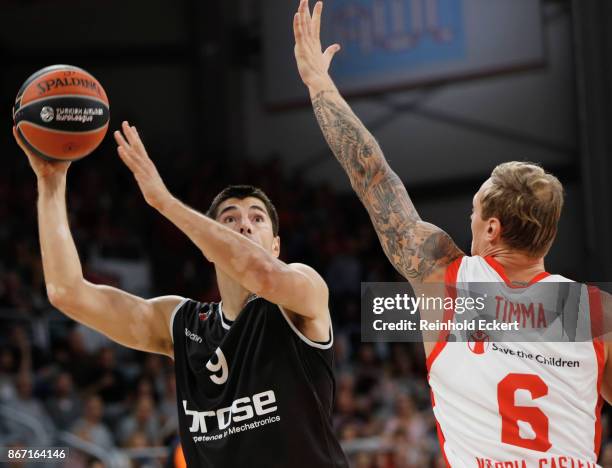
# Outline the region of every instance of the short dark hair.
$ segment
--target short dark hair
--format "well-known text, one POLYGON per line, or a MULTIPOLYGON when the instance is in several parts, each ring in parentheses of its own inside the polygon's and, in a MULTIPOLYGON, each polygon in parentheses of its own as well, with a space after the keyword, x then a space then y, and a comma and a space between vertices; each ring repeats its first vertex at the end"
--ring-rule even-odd
POLYGON ((241 200, 250 197, 257 198, 263 202, 272 223, 273 232, 274 236, 278 236, 279 228, 279 220, 277 211, 267 195, 259 188, 249 185, 231 185, 222 190, 219 194, 216 195, 206 213, 207 216, 213 219, 217 218, 219 206, 226 200, 232 198, 236 198, 241 200))

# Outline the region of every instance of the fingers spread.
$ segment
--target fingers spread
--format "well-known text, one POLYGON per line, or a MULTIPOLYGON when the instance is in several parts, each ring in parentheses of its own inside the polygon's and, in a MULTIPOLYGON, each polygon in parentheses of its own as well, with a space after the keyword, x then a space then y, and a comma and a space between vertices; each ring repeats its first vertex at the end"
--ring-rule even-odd
POLYGON ((293 24, 294 34, 297 43, 301 38, 300 21, 300 14, 295 12, 293 24))
POLYGON ((324 56, 327 62, 327 66, 329 67, 329 65, 334 56, 341 48, 339 44, 333 44, 326 49, 324 53, 324 56))
POLYGON ((299 11, 304 17, 304 19, 308 21, 309 22, 311 18, 309 9, 308 0, 301 0, 300 2, 299 11))
POLYGON ((121 159, 135 176, 142 172, 142 168, 137 157, 135 157, 135 153, 131 150, 127 149, 122 146, 117 147, 117 151, 121 159))
POLYGON ((135 133, 132 128, 127 121, 123 121, 122 126, 123 132, 128 141, 131 146, 136 146, 138 142, 138 137, 135 133))
POLYGON ((125 139, 120 131, 116 130, 113 134, 116 141, 119 146, 124 148, 128 150, 130 146, 125 139))
POLYGON ((135 126, 130 126, 128 122, 124 122, 124 132, 132 148, 137 152, 139 156, 146 157, 146 150, 142 141, 135 126))
POLYGON ((320 40, 320 29, 321 17, 323 5, 323 1, 318 1, 315 6, 313 10, 312 20, 311 24, 311 28, 312 34, 315 39, 320 40))
POLYGON ((114 134, 115 139, 118 145, 117 151, 119 155, 125 164, 134 172, 137 168, 135 158, 135 153, 131 147, 125 139, 123 135, 120 131, 115 131, 114 134))
POLYGON ((311 35, 310 26, 311 20, 310 13, 308 9, 308 0, 302 0, 298 11, 299 13, 300 29, 301 35, 309 39, 311 35))
POLYGON ((133 171, 133 163, 127 152, 125 148, 121 146, 120 145, 117 149, 118 154, 122 160, 128 167, 129 169, 133 171))

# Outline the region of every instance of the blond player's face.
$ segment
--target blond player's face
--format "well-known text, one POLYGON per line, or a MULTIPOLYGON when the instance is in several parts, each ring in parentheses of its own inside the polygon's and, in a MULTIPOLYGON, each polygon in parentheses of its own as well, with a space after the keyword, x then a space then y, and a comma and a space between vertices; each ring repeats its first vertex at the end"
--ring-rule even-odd
POLYGON ((489 178, 481 187, 473 198, 473 208, 471 216, 471 230, 472 234, 471 255, 481 255, 490 245, 486 235, 489 226, 486 220, 482 220, 482 212, 481 201, 482 195, 490 183, 489 178))
POLYGON ((270 252, 277 258, 280 252, 280 238, 274 235, 272 222, 264 204, 259 198, 253 197, 248 197, 243 199, 233 198, 229 198, 219 205, 218 210, 217 221, 236 232, 240 233, 270 252))

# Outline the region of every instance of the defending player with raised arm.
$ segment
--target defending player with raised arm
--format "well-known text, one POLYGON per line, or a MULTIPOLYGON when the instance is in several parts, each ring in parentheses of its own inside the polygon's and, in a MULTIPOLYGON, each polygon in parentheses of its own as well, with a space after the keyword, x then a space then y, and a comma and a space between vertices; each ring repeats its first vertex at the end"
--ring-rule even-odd
POLYGON ((302 264, 286 264, 279 260, 278 216, 272 203, 261 190, 248 186, 231 186, 220 193, 210 206, 209 217, 187 207, 170 194, 149 157, 135 128, 123 123, 123 134, 115 132, 119 155, 133 173, 146 201, 185 232, 215 266, 221 303, 201 303, 174 295, 146 300, 112 287, 91 284, 84 279, 78 254, 69 229, 65 197, 68 163, 48 162, 29 154, 15 135, 37 176, 39 193, 38 210, 41 252, 48 295, 52 304, 72 318, 103 333, 116 342, 135 349, 165 354, 174 358, 181 442, 188 466, 236 466, 273 467, 297 466, 346 467, 347 462, 333 433, 331 418, 335 386, 333 372, 333 335, 328 307, 328 291, 325 282, 312 268, 302 264))
MULTIPOLYGON (((367 210, 386 255, 397 270, 418 290, 444 290, 445 284, 488 283, 495 293, 489 297, 510 298, 518 308, 533 306, 527 288, 535 283, 550 283, 560 291, 560 284, 571 280, 545 272, 544 259, 554 240, 563 203, 563 190, 560 182, 537 165, 523 162, 510 162, 498 165, 473 198, 471 257, 464 255, 443 230, 421 220, 400 179, 389 167, 378 144, 342 98, 328 73, 331 60, 340 47, 337 43, 323 50, 319 39, 322 2, 317 2, 311 16, 307 0, 301 0, 293 21, 296 61, 301 78, 308 88, 316 117, 329 146, 349 177, 352 186, 367 210)), ((588 339, 581 342, 527 342, 489 343, 470 348, 468 340, 449 342, 449 333, 441 332, 437 339, 425 343, 428 375, 442 452, 448 466, 596 466, 601 439, 601 414, 602 396, 611 401, 612 367, 609 360, 610 346, 596 330, 603 320, 605 329, 609 331, 610 295, 579 284, 580 300, 576 307, 588 339), (572 366, 556 366, 551 363, 572 362, 572 366)), ((555 311, 558 304, 555 300, 548 304, 537 303, 547 311, 555 311)), ((457 316, 451 311, 444 319, 455 322, 457 316)), ((495 316, 495 304, 487 304, 487 311, 495 316)), ((469 337, 475 341, 484 339, 478 332, 469 337)), ((526 321, 525 331, 534 332, 526 321)))
POLYGON ((389 166, 376 140, 353 112, 338 91, 328 72, 331 61, 341 47, 335 43, 322 52, 320 40, 320 23, 323 4, 317 1, 311 17, 307 0, 302 0, 294 18, 295 54, 300 75, 308 88, 317 120, 331 149, 349 177, 352 186, 366 208, 369 214, 385 253, 399 273, 412 282, 441 279, 440 275, 451 262, 463 254, 443 229, 421 220, 401 180, 389 166))

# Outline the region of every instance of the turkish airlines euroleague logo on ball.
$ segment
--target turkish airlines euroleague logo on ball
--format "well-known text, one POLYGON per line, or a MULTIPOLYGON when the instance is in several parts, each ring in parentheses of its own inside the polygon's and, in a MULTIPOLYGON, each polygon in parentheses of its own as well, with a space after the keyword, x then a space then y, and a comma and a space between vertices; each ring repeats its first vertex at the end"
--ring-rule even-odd
POLYGON ((489 348, 490 344, 490 340, 489 336, 485 333, 481 331, 475 331, 470 337, 468 341, 468 346, 470 350, 475 354, 484 354, 489 348))

